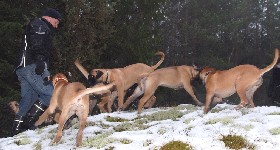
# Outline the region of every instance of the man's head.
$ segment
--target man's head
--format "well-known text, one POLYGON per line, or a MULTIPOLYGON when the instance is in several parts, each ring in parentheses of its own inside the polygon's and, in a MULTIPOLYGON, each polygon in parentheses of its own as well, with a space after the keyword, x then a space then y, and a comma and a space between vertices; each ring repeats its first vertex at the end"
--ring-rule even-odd
POLYGON ((50 8, 46 10, 42 13, 42 18, 46 19, 47 21, 51 23, 54 28, 58 28, 58 24, 61 22, 62 18, 61 14, 56 10, 52 8, 50 8))

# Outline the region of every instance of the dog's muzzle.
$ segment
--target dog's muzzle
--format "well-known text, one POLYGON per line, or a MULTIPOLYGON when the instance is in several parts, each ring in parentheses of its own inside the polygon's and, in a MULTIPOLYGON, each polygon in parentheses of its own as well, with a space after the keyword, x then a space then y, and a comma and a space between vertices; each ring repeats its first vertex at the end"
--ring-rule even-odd
POLYGON ((95 76, 94 76, 90 74, 88 76, 88 81, 87 79, 89 86, 94 86, 96 84, 96 80, 95 76))

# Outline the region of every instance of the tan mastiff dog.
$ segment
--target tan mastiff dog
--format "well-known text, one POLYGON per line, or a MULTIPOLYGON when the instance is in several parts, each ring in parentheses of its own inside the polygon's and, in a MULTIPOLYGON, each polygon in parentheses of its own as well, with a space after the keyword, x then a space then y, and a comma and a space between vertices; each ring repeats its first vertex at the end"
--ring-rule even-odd
POLYGON ((192 80, 199 75, 199 72, 196 67, 183 65, 181 66, 176 66, 158 69, 151 73, 145 78, 141 80, 141 85, 143 88, 142 89, 138 86, 133 95, 131 95, 120 109, 123 110, 137 97, 143 94, 144 93, 143 97, 140 100, 138 106, 138 113, 141 113, 143 107, 147 102, 150 103, 150 100, 155 100, 153 96, 157 88, 160 86, 166 87, 174 89, 184 88, 191 96, 196 104, 200 106, 204 105, 196 98, 196 97, 193 91, 193 89, 191 83, 192 80))
POLYGON ((158 52, 154 55, 158 55, 162 57, 161 58, 157 64, 153 66, 149 66, 145 64, 141 63, 138 63, 127 66, 123 68, 107 69, 93 69, 90 73, 90 74, 80 67, 82 66, 78 60, 75 61, 75 64, 77 67, 87 79, 91 78, 95 81, 94 82, 107 84, 113 82, 115 83, 117 92, 118 92, 118 107, 122 107, 124 98, 125 92, 128 89, 133 85, 140 82, 142 78, 147 76, 157 68, 163 61, 165 56, 163 52, 158 52))
POLYGON ((273 62, 268 66, 263 69, 260 69, 255 66, 251 65, 240 65, 235 67, 228 70, 220 71, 213 68, 207 67, 203 69, 200 73, 200 77, 205 85, 206 91, 206 101, 204 109, 205 114, 218 103, 222 101, 222 99, 230 96, 237 92, 240 98, 240 104, 235 108, 239 109, 247 105, 248 105, 252 108, 255 106, 253 100, 253 95, 256 90, 262 85, 263 80, 262 78, 263 74, 271 70, 276 63, 278 59, 279 55, 279 51, 277 48, 275 51, 275 56, 273 62))
POLYGON ((35 126, 37 126, 41 124, 46 120, 49 115, 50 114, 54 113, 55 109, 57 108, 62 111, 61 112, 59 119, 58 125, 58 129, 54 142, 55 143, 59 142, 62 136, 62 130, 65 123, 71 116, 75 114, 79 117, 80 125, 76 140, 76 146, 80 146, 82 142, 82 133, 84 129, 86 124, 86 120, 89 112, 89 95, 87 95, 91 93, 95 93, 99 94, 104 92, 108 92, 109 89, 113 87, 113 83, 105 86, 93 88, 86 88, 83 84, 79 82, 75 82, 69 83, 65 75, 60 73, 54 76, 52 81, 54 88, 53 94, 51 98, 50 104, 47 110, 39 117, 38 121, 35 122, 35 126))

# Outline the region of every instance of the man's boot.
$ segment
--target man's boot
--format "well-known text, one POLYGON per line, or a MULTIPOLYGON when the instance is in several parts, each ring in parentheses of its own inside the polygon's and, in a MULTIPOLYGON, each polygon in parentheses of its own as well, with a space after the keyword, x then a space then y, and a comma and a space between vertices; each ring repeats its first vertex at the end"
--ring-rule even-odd
POLYGON ((25 121, 24 122, 25 125, 30 129, 35 129, 36 127, 35 128, 34 124, 39 118, 40 116, 40 114, 41 116, 46 109, 48 107, 43 104, 38 100, 32 105, 32 106, 28 112, 27 112, 25 121))
POLYGON ((13 136, 23 131, 24 131, 22 127, 23 125, 23 118, 25 117, 17 115, 16 115, 14 119, 11 133, 11 136, 13 136))

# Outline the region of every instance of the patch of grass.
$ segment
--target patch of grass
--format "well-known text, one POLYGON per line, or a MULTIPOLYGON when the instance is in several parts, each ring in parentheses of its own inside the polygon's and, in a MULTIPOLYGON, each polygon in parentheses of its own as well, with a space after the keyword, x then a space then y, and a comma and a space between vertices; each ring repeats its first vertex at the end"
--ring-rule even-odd
POLYGON ((276 127, 278 128, 273 128, 268 131, 273 135, 280 135, 280 127, 276 127))
POLYGON ((130 121, 128 119, 124 119, 119 117, 111 117, 109 116, 105 118, 106 121, 111 122, 121 122, 130 121))
POLYGON ((206 122, 206 124, 215 124, 219 122, 225 125, 227 125, 233 123, 233 119, 229 117, 226 117, 222 118, 218 118, 212 119, 206 122))
POLYGON ((152 141, 148 139, 143 143, 144 148, 145 147, 146 147, 150 145, 151 143, 152 145, 152 141))
POLYGON ((196 119, 193 118, 189 118, 184 121, 185 124, 188 124, 192 121, 196 119))
POLYGON ((149 126, 143 124, 139 124, 131 122, 125 122, 121 124, 116 126, 115 128, 114 126, 114 130, 117 132, 128 131, 134 131, 147 129, 149 126))
POLYGON ((219 107, 215 107, 211 109, 211 113, 217 113, 225 109, 220 107, 219 107))
POLYGON ((239 135, 223 135, 222 139, 220 139, 223 143, 224 141, 225 146, 231 149, 237 150, 241 149, 245 149, 254 150, 255 148, 256 147, 252 144, 248 143, 248 141, 243 137, 239 135))
POLYGON ((96 122, 95 126, 96 125, 102 128, 102 129, 106 129, 110 128, 110 125, 105 124, 101 121, 100 121, 96 122))
POLYGON ((170 119, 174 121, 178 118, 181 118, 184 114, 184 113, 174 109, 170 109, 172 110, 162 111, 156 112, 150 115, 145 115, 140 118, 145 118, 149 120, 150 121, 160 121, 170 119))
POLYGON ((111 130, 112 131, 108 131, 102 134, 97 135, 92 138, 87 137, 86 140, 83 140, 83 146, 95 147, 99 149, 106 146, 106 145, 114 142, 117 141, 116 139, 112 138, 107 138, 115 132, 111 130))
POLYGON ((245 108, 241 108, 240 111, 242 115, 246 115, 249 114, 250 110, 249 112, 249 109, 245 108))
POLYGON ((160 128, 157 132, 158 134, 162 135, 167 132, 166 128, 160 128))
POLYGON ((86 123, 86 127, 93 126, 97 125, 96 124, 95 122, 91 121, 87 121, 86 123))
POLYGON ((33 146, 33 150, 41 150, 42 148, 41 141, 36 142, 33 146))
POLYGON ((192 146, 190 144, 179 141, 172 141, 168 143, 161 147, 160 150, 193 150, 192 146))
POLYGON ((28 137, 24 137, 18 140, 14 141, 15 144, 20 145, 26 145, 31 143, 30 139, 26 138, 28 137))
POLYGON ((233 125, 231 125, 237 128, 242 128, 246 130, 246 131, 250 131, 248 130, 253 129, 254 126, 250 124, 247 125, 235 124, 233 125))
POLYGON ((273 112, 268 114, 266 115, 280 115, 280 112, 273 112))
POLYGON ((132 143, 132 140, 126 139, 120 139, 120 142, 123 144, 128 144, 132 143))
POLYGON ((187 105, 179 105, 175 107, 172 107, 172 109, 177 110, 187 110, 188 112, 192 112, 196 110, 199 110, 197 109, 199 108, 194 105, 189 104, 187 105))

